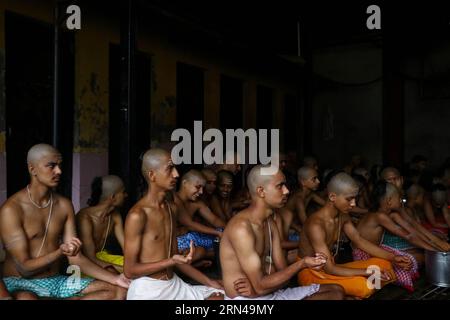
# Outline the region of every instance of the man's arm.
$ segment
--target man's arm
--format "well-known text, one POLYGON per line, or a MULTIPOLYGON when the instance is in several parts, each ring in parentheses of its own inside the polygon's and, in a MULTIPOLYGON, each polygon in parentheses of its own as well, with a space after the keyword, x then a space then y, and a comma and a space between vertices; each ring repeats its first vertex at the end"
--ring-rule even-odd
POLYGON ((20 220, 17 210, 20 210, 10 206, 3 206, 0 212, 0 233, 2 241, 6 249, 16 264, 16 270, 24 277, 29 277, 42 271, 47 268, 63 256, 63 252, 61 247, 45 255, 35 258, 31 257, 27 236, 20 220))
POLYGON ((433 245, 429 242, 424 241, 424 239, 418 236, 417 230, 409 223, 398 213, 391 213, 392 220, 390 221, 395 222, 393 227, 391 226, 392 230, 393 231, 389 230, 390 232, 395 234, 398 236, 403 238, 412 244, 418 247, 428 250, 434 251, 433 245), (409 233, 405 236, 404 234, 407 232, 401 231, 399 233, 399 228, 395 228, 395 223, 396 223, 409 233), (398 233, 393 233, 396 231, 398 233))
POLYGON ((309 240, 314 251, 320 253, 324 254, 327 258, 326 265, 325 263, 324 271, 329 274, 339 276, 368 276, 366 269, 356 269, 344 267, 338 265, 334 263, 334 259, 330 252, 326 242, 326 232, 322 226, 318 224, 312 224, 304 228, 307 236, 309 240))
POLYGON ((297 214, 303 226, 307 218, 306 211, 304 204, 304 200, 300 197, 299 196, 296 200, 295 198, 295 205, 297 214))
POLYGON ((442 213, 446 222, 449 227, 450 225, 450 211, 448 207, 447 208, 447 204, 444 204, 443 208, 442 206, 442 213))
POLYGON ((436 236, 431 232, 424 227, 416 220, 412 214, 411 215, 405 210, 410 210, 408 207, 404 210, 399 210, 399 212, 404 219, 412 225, 412 226, 418 233, 421 238, 432 246, 439 251, 450 251, 450 244, 436 236))
POLYGON ((431 225, 432 226, 436 228, 446 228, 449 227, 445 224, 439 223, 436 221, 432 206, 432 205, 429 199, 425 197, 424 202, 424 207, 425 215, 428 221, 431 225))
POLYGON ((191 216, 186 212, 182 210, 180 210, 178 218, 180 223, 185 226, 190 230, 195 231, 206 234, 208 234, 216 236, 221 236, 222 233, 213 228, 207 226, 193 220, 191 216))
POLYGON ((206 221, 212 225, 217 228, 225 228, 226 224, 226 223, 210 210, 210 209, 203 201, 199 201, 198 204, 198 210, 200 214, 206 221))
POLYGON ((144 229, 146 222, 146 218, 144 212, 135 211, 131 211, 128 215, 125 222, 125 232, 124 255, 124 273, 127 278, 134 279, 161 271, 174 266, 175 262, 170 258, 151 263, 141 263, 139 260, 140 251, 144 249, 141 246, 144 229))
POLYGON ((372 256, 376 257, 390 261, 393 261, 395 256, 391 253, 383 249, 367 240, 362 237, 358 231, 350 221, 347 221, 343 226, 343 230, 348 237, 353 243, 356 247, 366 252, 372 256))
POLYGON ((256 240, 253 232, 247 223, 242 222, 240 225, 236 225, 234 230, 230 231, 230 242, 235 252, 240 265, 255 291, 258 296, 261 296, 272 292, 282 287, 297 273, 304 267, 304 259, 300 260, 283 269, 273 273, 270 275, 263 275, 261 261, 255 247, 256 240))
POLYGON ((312 197, 311 195, 311 200, 312 200, 317 204, 321 206, 324 206, 326 202, 323 198, 318 195, 317 193, 313 192, 312 197))
POLYGON ((219 216, 222 221, 228 221, 228 220, 227 216, 219 202, 219 201, 215 195, 213 195, 210 202, 211 208, 212 211, 219 216))
POLYGON ((124 250, 124 229, 122 217, 119 212, 114 212, 112 218, 112 219, 114 223, 114 233, 117 240, 122 249, 122 253, 124 250))
MULTIPOLYGON (((282 242, 281 236, 276 224, 272 219, 269 219, 268 224, 269 222, 271 226, 272 240, 272 261, 275 266, 276 270, 282 270, 286 268, 287 267, 287 263, 284 252, 283 253, 282 243, 288 243, 286 242, 282 242)), ((296 243, 296 247, 292 249, 294 249, 298 247, 298 243, 296 243)))

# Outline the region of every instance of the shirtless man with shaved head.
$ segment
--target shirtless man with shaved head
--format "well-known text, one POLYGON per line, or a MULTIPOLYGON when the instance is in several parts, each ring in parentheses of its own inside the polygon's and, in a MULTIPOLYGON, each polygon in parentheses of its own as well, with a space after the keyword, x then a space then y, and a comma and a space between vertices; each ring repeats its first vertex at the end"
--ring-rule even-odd
POLYGON ((174 198, 179 214, 178 221, 187 228, 188 232, 184 235, 178 236, 178 250, 183 251, 189 249, 189 244, 190 240, 194 241, 195 246, 205 248, 207 257, 214 258, 213 244, 215 237, 222 237, 222 231, 225 226, 225 222, 212 212, 200 198, 203 192, 206 182, 204 175, 199 171, 195 170, 191 170, 182 176, 180 190, 175 194, 174 198), (206 222, 204 224, 194 220, 196 213, 206 222))
POLYGON ((320 181, 319 182, 317 170, 310 167, 304 166, 299 169, 297 173, 298 181, 300 188, 294 193, 290 196, 288 201, 285 207, 280 210, 281 217, 286 220, 288 216, 293 218, 296 217, 298 222, 303 225, 307 217, 306 209, 312 199, 322 205, 326 202, 313 192, 318 189, 320 181))
POLYGON ((323 273, 308 269, 302 270, 298 276, 299 284, 306 285, 313 283, 333 283, 342 285, 347 295, 359 298, 366 298, 374 292, 375 287, 368 286, 367 279, 372 273, 367 268, 372 265, 376 265, 380 270, 381 280, 385 283, 394 279, 391 262, 405 268, 410 268, 411 262, 407 257, 397 256, 375 245, 361 236, 349 217, 349 213, 355 205, 355 200, 358 193, 358 188, 355 181, 347 173, 339 173, 333 177, 327 185, 328 193, 326 205, 308 217, 304 225, 304 232, 300 235, 299 258, 319 252, 323 253, 327 258, 323 273), (334 259, 339 250, 339 241, 343 232, 356 247, 378 258, 372 258, 366 261, 356 261, 341 265, 335 263, 334 259))
POLYGON ((274 175, 262 175, 261 170, 264 166, 258 165, 253 168, 248 175, 247 182, 252 201, 249 207, 241 211, 230 220, 224 232, 220 246, 220 259, 223 272, 223 279, 227 299, 256 299, 291 300, 312 299, 342 299, 343 292, 341 287, 334 285, 313 285, 301 287, 283 289, 293 275, 302 269, 308 267, 319 269, 323 266, 326 260, 322 254, 313 254, 288 266, 281 248, 281 241, 276 225, 271 217, 274 209, 280 208, 286 204, 289 191, 285 186, 286 182, 283 174, 280 170, 274 175), (248 293, 247 282, 251 283, 251 296, 243 297, 248 293), (268 270, 264 267, 268 259, 270 266, 268 270))
POLYGON ((210 206, 211 199, 216 189, 217 175, 213 170, 208 168, 205 168, 201 170, 201 172, 204 176, 206 180, 206 185, 205 183, 204 191, 202 196, 202 200, 209 208, 210 206))
POLYGON ((236 208, 233 204, 232 199, 232 193, 234 186, 234 182, 232 173, 226 170, 222 170, 217 173, 217 186, 215 194, 211 198, 210 206, 212 211, 219 216, 222 221, 228 221, 232 216, 236 208))
POLYGON ((190 265, 196 250, 192 241, 190 245, 190 251, 185 255, 179 255, 176 236, 176 222, 178 218, 178 210, 175 204, 166 200, 167 193, 174 189, 179 175, 168 152, 161 149, 150 149, 144 154, 142 162, 142 173, 148 185, 148 192, 130 210, 125 223, 124 273, 132 280, 127 296, 127 300, 200 300, 221 297, 216 294, 221 292, 221 285, 215 280, 211 279, 190 265), (174 273, 174 267, 199 283, 204 286, 193 286, 186 283, 174 273))
POLYGON ((3 272, 4 280, 9 292, 16 294, 17 299, 24 298, 30 299, 40 297, 66 299, 124 299, 129 281, 124 276, 111 273, 101 268, 86 257, 80 251, 82 242, 77 238, 73 206, 69 200, 57 194, 52 190, 58 186, 62 172, 61 167, 62 158, 60 153, 50 145, 40 144, 32 147, 28 153, 27 162, 31 181, 29 185, 9 198, 0 210, 0 234, 6 250, 6 259, 3 272), (98 280, 88 278, 74 279, 66 275, 59 275, 59 269, 62 258, 67 258, 70 265, 79 266, 81 272, 98 280))
POLYGON ((122 179, 117 176, 111 175, 95 178, 92 184, 92 193, 89 202, 90 207, 82 209, 76 216, 78 228, 83 245, 82 252, 89 258, 100 266, 114 272, 114 269, 120 272, 123 272, 123 255, 111 255, 106 249, 107 239, 114 235, 123 251, 124 245, 124 234, 122 216, 118 210, 124 203, 127 196, 122 179))

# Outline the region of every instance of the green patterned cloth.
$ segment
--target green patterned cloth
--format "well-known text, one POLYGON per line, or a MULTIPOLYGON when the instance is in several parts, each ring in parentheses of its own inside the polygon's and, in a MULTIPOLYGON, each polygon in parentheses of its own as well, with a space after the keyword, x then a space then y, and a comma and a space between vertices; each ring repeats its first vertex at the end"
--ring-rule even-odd
POLYGON ((60 298, 68 298, 81 295, 79 294, 95 279, 89 278, 78 278, 61 275, 51 277, 34 279, 28 279, 17 277, 7 277, 3 279, 8 291, 12 293, 16 291, 25 291, 32 292, 39 297, 60 298))
POLYGON ((414 248, 414 246, 406 240, 391 233, 387 231, 385 231, 383 236, 382 243, 382 244, 398 250, 405 250, 414 248))

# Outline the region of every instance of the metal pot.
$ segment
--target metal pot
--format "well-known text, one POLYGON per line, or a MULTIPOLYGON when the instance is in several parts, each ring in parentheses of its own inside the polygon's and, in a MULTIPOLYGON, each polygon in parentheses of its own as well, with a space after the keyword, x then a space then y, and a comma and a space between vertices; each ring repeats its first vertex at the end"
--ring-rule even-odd
POLYGON ((450 252, 442 252, 426 251, 425 256, 425 263, 427 279, 428 279, 430 283, 440 287, 450 287, 450 252))

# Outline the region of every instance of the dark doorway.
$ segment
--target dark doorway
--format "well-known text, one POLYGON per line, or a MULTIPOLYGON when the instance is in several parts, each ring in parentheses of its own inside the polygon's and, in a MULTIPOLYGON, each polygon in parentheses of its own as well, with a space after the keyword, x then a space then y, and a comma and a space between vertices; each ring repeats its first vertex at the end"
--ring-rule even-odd
MULTIPOLYGON (((7 179, 7 192, 9 197, 30 182, 26 163, 26 155, 29 148, 35 144, 40 143, 52 144, 53 124, 53 63, 54 59, 53 44, 54 34, 52 25, 13 13, 6 11, 5 21, 6 74, 5 78, 6 94, 6 120, 7 136, 6 143, 8 172, 7 179)), ((63 35, 61 42, 62 47, 61 52, 65 57, 60 63, 60 72, 65 74, 60 89, 63 97, 61 101, 65 109, 60 112, 61 116, 58 120, 58 132, 61 144, 59 147, 63 157, 63 177, 59 189, 66 197, 71 195, 71 173, 73 129, 73 53, 71 45, 73 41, 73 35, 63 35)))
POLYGON ((203 120, 204 110, 204 70, 200 68, 182 63, 177 63, 177 128, 185 128, 189 130, 193 130, 193 124, 195 120, 203 120))
POLYGON ((232 129, 243 128, 243 84, 242 80, 224 75, 222 75, 220 85, 220 124, 222 132, 225 134, 225 129, 232 129))
POLYGON ((124 156, 120 149, 120 144, 128 143, 120 131, 122 121, 126 121, 121 110, 121 53, 119 45, 110 45, 109 84, 109 117, 109 173, 121 176, 129 175, 131 183, 132 189, 127 190, 129 195, 128 205, 133 203, 138 199, 142 186, 139 159, 141 155, 150 148, 151 101, 151 56, 144 53, 138 53, 136 59, 136 105, 135 116, 127 120, 133 122, 130 127, 134 132, 130 135, 135 137, 131 142, 133 146, 130 157, 132 162, 127 172, 122 173, 121 164, 124 160, 124 156))
MULTIPOLYGON (((204 115, 204 70, 194 66, 182 63, 177 63, 177 128, 184 128, 190 131, 192 138, 194 135, 194 121, 203 121, 204 115)), ((194 165, 182 164, 176 167, 181 174, 194 167, 201 170, 201 165, 194 165)), ((193 143, 191 153, 193 156, 194 148, 193 143)))
POLYGON ((272 129, 273 109, 273 90, 267 87, 258 85, 257 88, 257 100, 256 104, 257 108, 257 129, 272 129))
POLYGON ((284 147, 285 151, 294 151, 299 152, 299 128, 301 127, 301 123, 300 114, 297 97, 294 95, 288 95, 290 94, 284 96, 284 147))

